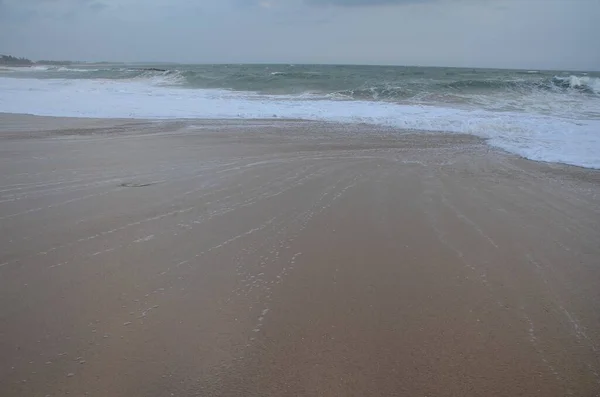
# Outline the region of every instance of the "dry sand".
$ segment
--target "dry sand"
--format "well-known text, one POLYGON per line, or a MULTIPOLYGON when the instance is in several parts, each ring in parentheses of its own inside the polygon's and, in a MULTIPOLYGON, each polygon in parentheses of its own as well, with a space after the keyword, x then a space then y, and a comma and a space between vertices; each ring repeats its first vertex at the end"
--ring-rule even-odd
POLYGON ((490 149, 479 139, 465 135, 411 134, 370 127, 287 121, 174 121, 78 120, 0 114, 0 396, 119 396, 600 396, 600 172, 531 162, 490 149))

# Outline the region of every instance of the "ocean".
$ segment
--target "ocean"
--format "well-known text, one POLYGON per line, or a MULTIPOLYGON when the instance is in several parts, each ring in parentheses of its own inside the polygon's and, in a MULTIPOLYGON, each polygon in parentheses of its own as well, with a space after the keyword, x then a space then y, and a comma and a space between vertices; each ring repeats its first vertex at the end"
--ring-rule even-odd
POLYGON ((375 66, 311 65, 191 65, 169 64, 79 64, 66 67, 40 66, 17 68, 0 67, 0 112, 23 113, 45 116, 154 119, 185 118, 214 119, 264 118, 299 119, 371 124, 397 128, 401 131, 465 133, 485 138, 489 144, 532 160, 567 164, 600 170, 600 72, 590 72, 375 66))

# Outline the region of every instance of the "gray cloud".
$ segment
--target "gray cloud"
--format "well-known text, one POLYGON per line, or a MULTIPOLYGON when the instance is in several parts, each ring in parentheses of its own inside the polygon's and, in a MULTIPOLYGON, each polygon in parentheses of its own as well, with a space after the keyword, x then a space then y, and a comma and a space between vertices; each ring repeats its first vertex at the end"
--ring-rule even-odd
POLYGON ((275 6, 287 5, 300 2, 310 6, 328 6, 351 7, 364 7, 390 5, 403 5, 421 3, 425 3, 440 0, 230 0, 234 4, 245 7, 254 6, 275 6))
POLYGON ((218 63, 225 62, 342 63, 504 67, 560 69, 600 69, 600 52, 595 50, 600 32, 596 19, 600 12, 600 2, 587 0, 260 0, 69 0, 0 0, 0 52, 40 59, 57 59, 198 62, 218 63))
POLYGON ((11 6, 10 4, 3 0, 0 0, 0 20, 7 21, 8 24, 21 23, 25 22, 34 18, 39 14, 35 9, 16 7, 11 6))
MULTIPOLYGON (((75 5, 79 3, 89 3, 95 0, 23 0, 19 2, 18 1, 19 4, 24 6, 33 5, 33 6, 43 4, 55 5, 56 4, 66 4, 75 5)), ((12 0, 13 3, 17 3, 17 1, 12 0)), ((10 3, 11 1, 7 1, 10 3)))
POLYGON ((101 11, 109 7, 108 6, 108 5, 98 2, 97 2, 90 4, 88 7, 94 11, 101 11))
POLYGON ((346 6, 350 7, 363 6, 370 6, 393 5, 400 5, 429 2, 435 0, 305 0, 305 3, 312 5, 321 5, 346 6))

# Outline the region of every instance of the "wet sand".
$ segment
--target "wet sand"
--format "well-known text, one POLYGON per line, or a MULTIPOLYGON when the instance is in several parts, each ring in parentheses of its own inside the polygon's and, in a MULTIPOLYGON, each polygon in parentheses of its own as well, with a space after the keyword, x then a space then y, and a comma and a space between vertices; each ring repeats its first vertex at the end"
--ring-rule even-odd
POLYGON ((531 162, 491 149, 482 140, 466 135, 413 134, 371 127, 288 121, 159 121, 60 119, 0 114, 0 394, 4 396, 422 396, 600 396, 600 172, 564 166, 531 162))

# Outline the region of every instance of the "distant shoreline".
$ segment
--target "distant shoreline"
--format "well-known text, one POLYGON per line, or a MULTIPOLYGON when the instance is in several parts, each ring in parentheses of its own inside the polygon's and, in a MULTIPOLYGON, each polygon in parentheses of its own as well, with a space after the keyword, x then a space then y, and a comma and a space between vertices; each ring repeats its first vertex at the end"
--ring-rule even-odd
POLYGON ((28 67, 40 65, 45 66, 67 66, 71 65, 80 64, 80 62, 63 60, 59 61, 49 60, 42 60, 34 61, 30 59, 22 57, 17 57, 9 55, 0 54, 0 66, 21 67, 28 67))
POLYGON ((390 67, 413 68, 431 68, 489 70, 494 70, 544 72, 554 72, 595 73, 600 72, 600 70, 572 68, 564 68, 524 67, 520 68, 500 66, 496 67, 487 67, 463 65, 461 66, 451 65, 447 66, 437 65, 390 64, 384 63, 379 64, 375 63, 316 63, 294 62, 189 62, 167 61, 87 61, 61 60, 57 61, 51 60, 39 60, 35 61, 27 58, 18 58, 13 56, 0 54, 0 66, 27 67, 39 65, 44 66, 94 65, 113 65, 117 64, 130 65, 172 65, 189 66, 193 65, 202 66, 212 65, 217 66, 239 66, 243 65, 252 66, 281 66, 285 65, 302 66, 334 66, 357 67, 390 67), (6 61, 7 58, 14 59, 16 63, 6 61))

